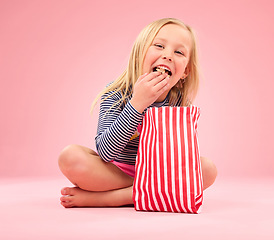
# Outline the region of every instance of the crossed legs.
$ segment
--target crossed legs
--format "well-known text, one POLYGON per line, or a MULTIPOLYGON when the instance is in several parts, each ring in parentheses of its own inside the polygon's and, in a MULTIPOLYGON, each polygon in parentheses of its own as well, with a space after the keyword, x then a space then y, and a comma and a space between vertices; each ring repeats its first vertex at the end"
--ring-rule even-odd
MULTIPOLYGON (((132 187, 134 179, 126 174, 113 164, 104 162, 97 154, 97 153, 90 149, 79 145, 70 145, 61 152, 59 159, 59 167, 62 172, 76 187, 71 188, 67 187, 62 189, 61 192, 62 196, 60 200, 62 205, 67 208, 76 206, 81 207, 95 207, 120 206, 133 204, 132 195, 132 187)), ((201 157, 204 189, 208 188, 215 180, 217 173, 215 165, 208 159, 201 157)))

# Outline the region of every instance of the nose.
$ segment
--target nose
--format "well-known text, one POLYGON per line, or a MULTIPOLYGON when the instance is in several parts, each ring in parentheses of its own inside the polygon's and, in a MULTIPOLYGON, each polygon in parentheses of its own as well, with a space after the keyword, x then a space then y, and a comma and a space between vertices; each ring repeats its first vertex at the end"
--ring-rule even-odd
POLYGON ((167 50, 163 52, 162 58, 167 60, 171 62, 172 60, 172 53, 171 55, 170 51, 167 50))
POLYGON ((164 56, 163 59, 165 59, 171 62, 173 60, 171 59, 173 58, 164 56))

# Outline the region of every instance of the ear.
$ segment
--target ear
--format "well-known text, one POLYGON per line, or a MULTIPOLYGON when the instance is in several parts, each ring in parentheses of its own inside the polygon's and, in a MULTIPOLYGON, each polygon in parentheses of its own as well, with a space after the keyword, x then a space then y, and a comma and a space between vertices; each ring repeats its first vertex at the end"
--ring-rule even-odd
POLYGON ((185 69, 185 71, 182 77, 184 79, 189 75, 190 71, 190 69, 188 65, 187 65, 185 69))

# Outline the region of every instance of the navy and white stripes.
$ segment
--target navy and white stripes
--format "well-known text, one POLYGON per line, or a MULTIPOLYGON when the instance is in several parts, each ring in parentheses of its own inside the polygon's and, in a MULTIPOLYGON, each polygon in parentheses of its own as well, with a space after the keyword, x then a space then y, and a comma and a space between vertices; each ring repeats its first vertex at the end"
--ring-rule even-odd
MULTIPOLYGON (((97 134, 95 138, 97 150, 99 155, 104 161, 109 162, 114 160, 120 162, 131 165, 135 165, 139 141, 139 136, 130 141, 130 139, 137 129, 138 125, 142 123, 143 115, 134 108, 129 101, 125 104, 113 106, 113 104, 117 103, 122 97, 120 92, 113 94, 113 92, 110 92, 102 96, 102 99, 109 97, 100 103, 100 108, 98 124, 97 134)), ((151 104, 151 107, 157 107, 168 106, 168 95, 164 102, 151 104)), ((177 107, 180 101, 178 99, 177 107)))

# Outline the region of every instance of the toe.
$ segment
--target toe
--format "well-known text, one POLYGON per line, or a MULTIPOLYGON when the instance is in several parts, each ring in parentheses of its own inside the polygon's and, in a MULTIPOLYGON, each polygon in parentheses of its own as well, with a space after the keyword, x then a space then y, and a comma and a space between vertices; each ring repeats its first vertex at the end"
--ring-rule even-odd
POLYGON ((61 204, 62 205, 67 208, 70 207, 74 206, 73 205, 73 197, 71 196, 63 196, 60 198, 61 204))
POLYGON ((74 206, 73 205, 71 202, 61 202, 61 205, 66 208, 70 208, 74 206))
POLYGON ((61 194, 64 195, 68 195, 67 191, 68 193, 68 188, 66 187, 62 189, 61 190, 61 194))
POLYGON ((62 189, 61 192, 62 195, 73 195, 73 189, 75 188, 66 187, 62 189))
POLYGON ((66 196, 62 196, 60 199, 61 202, 65 202, 68 201, 68 197, 66 196))
POLYGON ((73 196, 69 195, 64 195, 60 197, 60 201, 63 202, 69 202, 73 201, 73 196))

